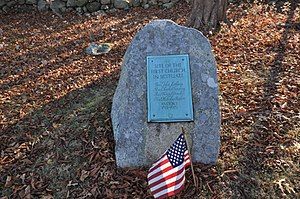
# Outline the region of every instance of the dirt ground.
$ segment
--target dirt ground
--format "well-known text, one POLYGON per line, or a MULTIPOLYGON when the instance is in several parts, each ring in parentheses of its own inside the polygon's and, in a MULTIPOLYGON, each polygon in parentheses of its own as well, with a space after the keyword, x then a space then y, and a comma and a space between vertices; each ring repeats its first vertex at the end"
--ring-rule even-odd
MULTIPOLYGON (((49 12, 40 14, 34 10, 20 11, 16 10, 8 14, 0 14, 0 198, 108 198, 152 198, 148 189, 146 180, 147 168, 131 170, 116 170, 114 154, 114 141, 110 118, 112 97, 118 81, 122 59, 126 49, 136 32, 153 19, 171 19, 183 26, 191 8, 183 1, 172 8, 165 10, 155 7, 146 10, 139 8, 96 16, 79 16, 74 13, 65 14, 62 19, 49 12), (108 42, 114 45, 109 53, 98 56, 87 55, 83 50, 93 41, 97 43, 108 42)), ((193 186, 191 173, 188 169, 185 189, 176 198, 298 198, 300 193, 300 8, 299 1, 276 1, 276 4, 266 3, 242 3, 236 1, 229 6, 228 17, 230 23, 224 24, 218 33, 209 37, 217 60, 220 91, 220 107, 222 115, 221 146, 220 156, 216 165, 195 165, 195 171, 200 184, 197 189, 193 186)))

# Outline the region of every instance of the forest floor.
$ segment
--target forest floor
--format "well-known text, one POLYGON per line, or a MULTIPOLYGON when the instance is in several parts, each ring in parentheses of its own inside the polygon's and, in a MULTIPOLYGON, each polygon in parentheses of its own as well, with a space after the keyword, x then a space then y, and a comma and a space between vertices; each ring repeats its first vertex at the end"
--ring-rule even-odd
MULTIPOLYGON (((139 8, 102 15, 87 17, 70 13, 64 15, 63 20, 49 12, 39 13, 35 11, 16 11, 9 14, 0 14, 0 198, 95 198, 151 198, 146 179, 147 168, 132 170, 116 169, 114 154, 114 142, 110 116, 112 97, 118 81, 122 59, 126 49, 136 32, 151 20, 165 18, 184 25, 191 7, 183 2, 170 9, 164 10, 154 7, 146 10, 139 8), (99 56, 88 56, 84 51, 91 41, 113 43, 113 48, 109 53, 99 56)), ((191 171, 187 171, 186 187, 177 198, 298 198, 300 193, 300 17, 300 4, 277 1, 276 5, 264 3, 237 3, 229 6, 228 15, 230 24, 223 24, 221 30, 209 38, 213 47, 217 62, 220 90, 220 107, 222 116, 221 145, 220 154, 216 165, 195 165, 195 171, 200 184, 197 190, 193 185, 191 171)))

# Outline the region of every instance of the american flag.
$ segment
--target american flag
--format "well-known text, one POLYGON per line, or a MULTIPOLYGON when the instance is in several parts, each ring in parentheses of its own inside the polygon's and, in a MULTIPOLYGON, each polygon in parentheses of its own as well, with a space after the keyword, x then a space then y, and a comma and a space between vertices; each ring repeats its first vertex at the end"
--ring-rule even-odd
POLYGON ((185 168, 191 164, 186 142, 183 134, 180 134, 179 136, 173 144, 162 156, 149 170, 148 177, 148 184, 152 194, 156 198, 164 198, 172 196, 176 194, 181 191, 184 187, 185 177, 185 168))

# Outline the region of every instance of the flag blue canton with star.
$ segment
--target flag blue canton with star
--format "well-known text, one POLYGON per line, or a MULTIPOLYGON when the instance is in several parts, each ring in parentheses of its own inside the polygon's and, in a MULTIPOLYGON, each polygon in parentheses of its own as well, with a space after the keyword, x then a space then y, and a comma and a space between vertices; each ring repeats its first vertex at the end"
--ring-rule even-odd
POLYGON ((167 156, 170 162, 173 167, 173 168, 178 166, 184 162, 184 154, 187 149, 187 145, 183 134, 181 134, 173 144, 167 151, 167 156))

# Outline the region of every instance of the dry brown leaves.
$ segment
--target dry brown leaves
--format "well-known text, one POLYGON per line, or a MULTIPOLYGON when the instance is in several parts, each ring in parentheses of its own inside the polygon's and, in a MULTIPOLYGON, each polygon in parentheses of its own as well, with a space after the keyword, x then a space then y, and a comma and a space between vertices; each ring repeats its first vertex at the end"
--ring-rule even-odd
MULTIPOLYGON (((117 170, 115 166, 113 134, 111 129, 110 116, 111 99, 118 79, 122 56, 135 33, 148 22, 157 18, 169 18, 183 25, 190 8, 184 3, 180 3, 169 11, 153 8, 146 10, 136 8, 128 12, 122 11, 104 16, 81 17, 71 13, 61 19, 49 13, 28 12, 2 15, 0 23, 0 128, 0 198, 26 198, 35 197, 47 199, 54 198, 151 198, 146 182, 147 168, 136 170, 117 170), (98 43, 107 42, 114 44, 113 49, 107 54, 96 57, 85 55, 84 50, 92 40, 98 43)), ((257 4, 236 4, 229 7, 229 18, 234 24, 223 26, 219 33, 210 38, 217 59, 220 85, 220 97, 222 116, 222 147, 218 163, 214 166, 196 165, 195 170, 199 184, 197 189, 193 186, 191 172, 187 172, 186 188, 178 197, 191 198, 267 198, 295 197, 299 192, 299 161, 300 143, 299 134, 300 128, 299 119, 300 103, 299 97, 300 79, 299 66, 300 54, 299 5, 279 2, 276 6, 261 3, 257 4)))

